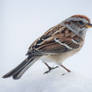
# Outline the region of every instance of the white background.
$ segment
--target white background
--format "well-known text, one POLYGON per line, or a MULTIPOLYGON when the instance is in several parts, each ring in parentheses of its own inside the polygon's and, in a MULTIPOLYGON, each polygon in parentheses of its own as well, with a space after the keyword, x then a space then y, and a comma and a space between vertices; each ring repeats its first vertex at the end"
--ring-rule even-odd
POLYGON ((13 68, 21 62, 24 58, 28 48, 33 41, 41 35, 47 30, 51 27, 59 23, 66 18, 72 15, 77 14, 83 14, 87 16, 92 20, 92 0, 0 0, 0 51, 0 92, 92 92, 92 29, 89 29, 87 33, 86 38, 85 44, 81 51, 72 57, 68 59, 64 62, 65 65, 72 70, 72 73, 62 76, 62 75, 65 71, 61 68, 54 70, 50 73, 47 75, 43 75, 43 72, 47 69, 44 65, 40 60, 31 67, 24 75, 20 80, 14 80, 11 78, 7 79, 3 79, 1 78, 3 74, 4 74, 13 68))

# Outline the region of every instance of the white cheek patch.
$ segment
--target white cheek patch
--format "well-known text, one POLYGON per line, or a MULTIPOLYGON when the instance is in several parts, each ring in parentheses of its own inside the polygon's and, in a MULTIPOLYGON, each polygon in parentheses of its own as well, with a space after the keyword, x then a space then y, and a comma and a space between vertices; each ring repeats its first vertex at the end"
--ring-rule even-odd
POLYGON ((74 49, 72 48, 66 44, 61 42, 57 39, 55 37, 54 41, 55 39, 55 42, 59 43, 60 45, 64 46, 70 50, 74 49))

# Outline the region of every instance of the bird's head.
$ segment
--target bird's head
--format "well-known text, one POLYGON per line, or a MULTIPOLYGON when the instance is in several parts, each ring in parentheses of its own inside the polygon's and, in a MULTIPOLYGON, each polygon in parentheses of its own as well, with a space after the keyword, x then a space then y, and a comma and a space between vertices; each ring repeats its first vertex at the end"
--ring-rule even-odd
POLYGON ((90 23, 90 19, 87 17, 83 15, 74 15, 70 17, 63 21, 64 26, 65 26, 74 32, 74 33, 79 34, 81 34, 85 32, 83 31, 87 31, 85 30, 92 27, 92 24, 90 23))

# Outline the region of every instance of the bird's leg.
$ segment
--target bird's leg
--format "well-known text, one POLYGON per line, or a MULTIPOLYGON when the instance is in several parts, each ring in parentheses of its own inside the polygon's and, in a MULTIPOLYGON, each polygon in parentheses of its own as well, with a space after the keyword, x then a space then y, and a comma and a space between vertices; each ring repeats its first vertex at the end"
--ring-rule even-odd
POLYGON ((63 65, 59 65, 67 71, 67 72, 71 72, 72 71, 68 69, 63 65))
POLYGON ((50 67, 46 62, 44 63, 47 67, 49 69, 45 72, 43 73, 46 74, 48 73, 52 70, 58 68, 58 66, 54 67, 50 67))

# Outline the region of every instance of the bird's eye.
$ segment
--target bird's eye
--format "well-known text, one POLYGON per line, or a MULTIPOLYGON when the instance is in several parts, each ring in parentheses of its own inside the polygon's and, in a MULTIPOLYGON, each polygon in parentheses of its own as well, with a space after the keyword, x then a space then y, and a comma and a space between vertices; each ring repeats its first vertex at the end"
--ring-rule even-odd
POLYGON ((78 22, 82 25, 85 24, 81 21, 78 22))

